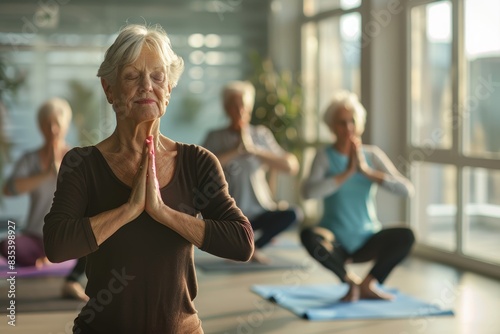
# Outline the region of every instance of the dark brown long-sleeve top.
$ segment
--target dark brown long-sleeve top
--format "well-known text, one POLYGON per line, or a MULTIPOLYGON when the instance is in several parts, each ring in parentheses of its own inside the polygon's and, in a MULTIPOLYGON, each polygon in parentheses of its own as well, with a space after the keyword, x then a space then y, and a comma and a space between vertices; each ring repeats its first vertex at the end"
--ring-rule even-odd
MULTIPOLYGON (((44 239, 46 253, 51 261, 59 262, 74 258, 87 257, 86 273, 88 278, 86 292, 90 299, 75 320, 75 331, 79 333, 204 333, 193 302, 197 294, 197 284, 193 258, 194 250, 193 245, 174 231, 155 221, 145 211, 137 218, 124 226, 98 247, 88 218, 123 205, 128 199, 132 189, 117 178, 98 149, 92 146, 73 149, 65 156, 60 171, 52 208, 45 218, 44 239)), ((201 250, 226 258, 245 261, 250 257, 253 250, 253 232, 250 224, 228 193, 225 178, 219 163, 213 154, 199 146, 177 143, 178 152, 174 177, 170 183, 161 189, 162 200, 170 207, 194 216, 200 213, 206 223, 205 236, 201 250)))

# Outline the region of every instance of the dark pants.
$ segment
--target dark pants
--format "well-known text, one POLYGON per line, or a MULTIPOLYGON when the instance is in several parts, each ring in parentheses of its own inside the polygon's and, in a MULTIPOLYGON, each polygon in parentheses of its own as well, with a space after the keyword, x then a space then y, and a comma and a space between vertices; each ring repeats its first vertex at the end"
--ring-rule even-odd
POLYGON ((263 232, 255 242, 255 246, 258 250, 267 244, 277 235, 299 220, 300 214, 300 210, 297 208, 292 208, 285 210, 271 211, 267 211, 252 220, 251 223, 253 230, 263 232))
POLYGON ((80 257, 70 273, 66 276, 65 280, 67 281, 76 282, 81 278, 85 271, 86 261, 86 257, 80 257))
POLYGON ((389 274, 394 268, 398 264, 408 255, 415 240, 414 235, 411 229, 404 227, 389 228, 384 229, 375 234, 359 249, 355 253, 350 254, 342 247, 336 244, 334 234, 323 228, 313 227, 302 230, 300 235, 302 243, 310 255, 325 267, 333 272, 344 282, 347 273, 345 267, 346 261, 349 260, 355 263, 360 263, 375 260, 375 264, 369 273, 380 282, 378 283, 383 283, 389 274))

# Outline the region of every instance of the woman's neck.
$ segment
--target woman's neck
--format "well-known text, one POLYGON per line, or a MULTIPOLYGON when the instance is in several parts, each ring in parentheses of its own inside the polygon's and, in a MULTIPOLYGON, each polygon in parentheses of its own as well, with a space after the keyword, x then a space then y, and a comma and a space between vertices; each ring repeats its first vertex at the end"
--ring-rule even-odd
POLYGON ((350 152, 350 145, 351 145, 349 141, 341 141, 337 140, 333 145, 334 148, 339 152, 346 155, 350 152))
POLYGON ((60 139, 62 140, 53 140, 46 141, 42 147, 42 150, 48 152, 57 151, 55 152, 66 149, 67 145, 64 139, 60 139))
POLYGON ((155 122, 150 123, 143 123, 136 126, 130 126, 126 124, 118 124, 114 132, 110 137, 113 151, 118 152, 128 151, 132 150, 139 153, 142 153, 145 143, 146 138, 151 135, 154 137, 154 145, 155 149, 160 149, 161 140, 160 140, 159 125, 155 122))

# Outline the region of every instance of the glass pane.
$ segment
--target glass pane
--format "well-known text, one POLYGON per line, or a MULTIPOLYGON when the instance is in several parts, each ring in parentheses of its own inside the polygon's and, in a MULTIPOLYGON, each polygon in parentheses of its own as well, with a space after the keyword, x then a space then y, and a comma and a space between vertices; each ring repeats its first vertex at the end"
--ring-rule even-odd
POLYGON ((466 168, 464 171, 466 190, 468 195, 465 205, 465 230, 463 244, 463 253, 486 261, 500 263, 500 259, 498 255, 500 251, 500 171, 480 168, 466 168))
POLYGON ((414 177, 416 188, 416 194, 415 199, 412 203, 412 225, 416 227, 419 242, 428 245, 449 251, 455 251, 456 247, 456 237, 455 226, 457 206, 456 205, 456 166, 425 163, 415 163, 414 177))
POLYGON ((345 10, 354 8, 360 6, 362 1, 360 0, 304 0, 304 15, 311 16, 327 10, 341 9, 345 10))
POLYGON ((414 7, 411 12, 411 136, 412 144, 416 146, 430 146, 434 148, 450 149, 452 144, 452 123, 451 58, 451 5, 448 0, 436 3, 414 7))
MULTIPOLYGON (((342 89, 346 89, 354 92, 360 95, 360 74, 361 28, 361 18, 359 13, 350 13, 339 17, 335 17, 324 20, 319 23, 319 42, 318 46, 319 54, 319 70, 318 74, 319 86, 319 92, 318 105, 321 113, 325 110, 331 99, 334 92, 342 89)), ((329 130, 325 126, 320 129, 320 138, 328 141, 331 137, 329 130)))
POLYGON ((310 23, 302 25, 302 72, 303 94, 303 131, 304 139, 308 142, 315 142, 318 138, 318 129, 320 122, 318 118, 317 96, 318 56, 318 50, 317 27, 316 23, 310 23))
POLYGON ((465 100, 463 101, 461 110, 464 121, 464 140, 463 145, 465 154, 484 157, 500 157, 500 105, 499 83, 500 79, 500 29, 500 0, 467 0, 465 4, 465 26, 464 30, 465 36, 465 58, 467 71, 466 90, 465 100))

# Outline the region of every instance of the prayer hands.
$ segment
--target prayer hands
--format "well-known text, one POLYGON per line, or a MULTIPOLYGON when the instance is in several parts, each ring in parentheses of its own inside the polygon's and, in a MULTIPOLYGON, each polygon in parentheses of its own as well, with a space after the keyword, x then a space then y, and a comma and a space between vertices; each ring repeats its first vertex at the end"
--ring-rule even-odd
POLYGON ((155 218, 164 204, 161 197, 156 171, 155 154, 153 136, 148 136, 144 145, 142 159, 134 180, 131 194, 129 199, 129 203, 135 212, 134 218, 141 214, 144 210, 151 216, 155 218))
POLYGON ((145 209, 151 217, 155 217, 159 212, 164 205, 160 192, 159 184, 156 171, 156 165, 154 143, 153 136, 150 135, 146 140, 146 146, 148 147, 147 156, 147 164, 146 164, 148 172, 146 176, 146 198, 145 209))
POLYGON ((46 174, 57 175, 58 172, 62 161, 62 156, 59 155, 55 152, 57 152, 56 147, 56 143, 52 143, 54 144, 50 146, 50 150, 48 159, 49 159, 48 163, 47 168, 45 171, 46 174))
POLYGON ((351 160, 354 160, 356 166, 355 168, 361 172, 364 173, 368 167, 363 150, 363 143, 361 142, 361 138, 360 138, 356 136, 352 136, 350 139, 351 143, 351 160))
POLYGON ((249 132, 249 128, 247 127, 242 127, 240 131, 241 139, 240 137, 241 142, 239 148, 242 152, 248 153, 250 154, 254 154, 255 150, 255 144, 254 144, 249 132))
POLYGON ((362 150, 362 143, 361 138, 355 136, 351 136, 349 140, 350 144, 350 158, 348 166, 348 169, 354 171, 358 170, 363 173, 368 167, 364 154, 362 150))

